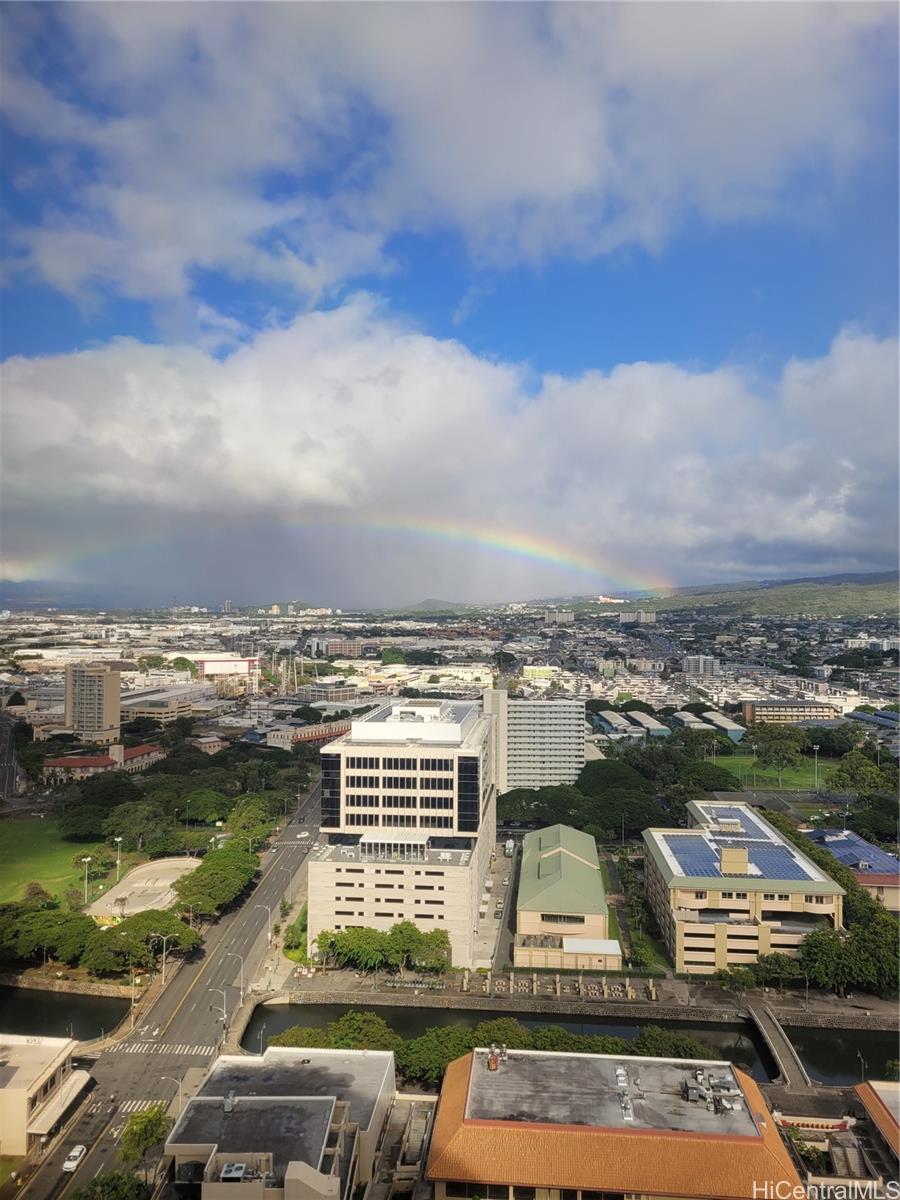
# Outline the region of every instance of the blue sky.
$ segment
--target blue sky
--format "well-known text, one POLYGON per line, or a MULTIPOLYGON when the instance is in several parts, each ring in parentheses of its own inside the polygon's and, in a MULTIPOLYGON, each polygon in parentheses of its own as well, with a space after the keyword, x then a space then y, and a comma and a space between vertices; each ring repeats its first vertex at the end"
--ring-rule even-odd
POLYGON ((636 577, 678 582, 889 567, 896 561, 895 464, 882 447, 895 442, 898 222, 896 9, 878 4, 689 5, 101 6, 11 4, 4 9, 5 283, 1 354, 8 364, 6 512, 21 515, 7 546, 11 573, 144 585, 140 562, 124 552, 136 527, 122 518, 132 500, 140 511, 141 543, 155 546, 147 587, 238 590, 226 566, 238 538, 256 560, 263 526, 282 566, 279 587, 344 603, 391 602, 450 591, 456 599, 621 586, 636 577), (469 552, 399 536, 358 575, 360 529, 406 512, 411 487, 424 525, 452 516, 474 538, 469 552), (512 543, 531 535, 597 565, 594 578, 473 548, 487 523, 512 543), (767 494, 725 517, 727 486, 742 472, 767 494), (39 489, 23 466, 36 453, 55 466, 62 491, 39 489), (183 546, 186 527, 222 554, 195 571, 183 546), (204 437, 231 469, 230 489, 197 459, 204 437), (450 428, 446 414, 456 406, 470 423, 450 428), (732 433, 709 434, 710 420, 730 422, 732 433))

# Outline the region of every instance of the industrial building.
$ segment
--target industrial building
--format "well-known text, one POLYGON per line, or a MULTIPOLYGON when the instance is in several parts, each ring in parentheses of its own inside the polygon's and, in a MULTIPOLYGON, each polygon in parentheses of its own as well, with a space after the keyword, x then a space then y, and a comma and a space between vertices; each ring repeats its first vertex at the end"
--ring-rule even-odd
POLYGON ((745 728, 725 715, 714 710, 710 710, 702 713, 701 717, 702 721, 728 736, 730 740, 736 744, 740 742, 746 732, 745 728))
POLYGON ((173 724, 178 718, 190 718, 194 713, 194 707, 197 702, 211 698, 214 692, 211 686, 203 684, 183 684, 142 690, 123 694, 121 700, 122 719, 127 722, 139 718, 153 719, 163 726, 173 724))
POLYGON ((840 709, 836 705, 802 700, 769 699, 765 700, 745 700, 741 702, 743 719, 748 726, 759 723, 795 724, 806 721, 820 719, 832 719, 841 715, 840 709))
POLYGON ((71 1038, 30 1036, 0 1033, 0 1156, 23 1156, 52 1133, 91 1080, 89 1072, 72 1068, 72 1056, 79 1044, 71 1038))
POLYGON ((524 840, 516 903, 517 923, 513 954, 515 967, 552 968, 570 970, 619 970, 622 964, 620 943, 608 936, 608 910, 595 839, 588 834, 564 825, 556 825, 526 834, 524 840))
POLYGON ((671 1197, 691 1197, 697 1200, 748 1200, 801 1194, 798 1174, 756 1082, 728 1062, 545 1052, 491 1047, 478 1049, 450 1063, 444 1076, 425 1176, 434 1184, 434 1199, 528 1200, 660 1200, 671 1197))
POLYGON ((706 733, 710 732, 712 726, 703 720, 696 714, 688 710, 680 710, 672 714, 671 719, 673 724, 682 728, 695 732, 706 733))
POLYGON ((668 727, 651 715, 639 710, 631 710, 626 713, 629 722, 644 732, 647 737, 663 738, 671 736, 671 731, 668 727))
POLYGON ((610 710, 604 710, 594 715, 594 721, 600 730, 609 735, 623 737, 637 735, 636 727, 623 715, 610 710))
POLYGON ((498 793, 517 788, 534 788, 574 783, 585 763, 585 705, 582 699, 511 699, 504 689, 486 689, 483 694, 483 711, 495 719, 495 756, 498 793))
POLYGON ((444 928, 450 937, 453 966, 475 966, 475 941, 482 888, 496 844, 496 797, 494 717, 483 714, 475 702, 418 699, 391 702, 351 722, 349 732, 331 742, 321 755, 322 787, 320 837, 308 860, 308 924, 310 949, 321 930, 365 926, 386 930, 397 921, 410 920, 422 929, 444 928))
POLYGON ((819 829, 805 832, 809 839, 826 850, 852 871, 858 883, 891 912, 900 913, 900 861, 894 856, 865 840, 853 831, 833 829, 819 829))
POLYGON ((109 744, 119 741, 121 720, 120 707, 120 672, 102 663, 78 663, 67 665, 65 673, 65 726, 81 741, 99 744, 109 744))
POLYGON ((818 928, 842 929, 843 889, 746 804, 692 801, 686 806, 692 829, 645 829, 645 892, 678 972, 709 975, 720 969, 755 962, 760 955, 777 952, 795 956, 805 935, 818 928))
POLYGON ((166 1142, 165 1152, 173 1159, 175 1184, 179 1191, 199 1187, 200 1200, 221 1200, 223 1184, 232 1200, 343 1200, 370 1183, 379 1135, 396 1093, 394 1057, 390 1051, 268 1047, 262 1056, 224 1056, 217 1059, 197 1093, 185 1106, 166 1142))

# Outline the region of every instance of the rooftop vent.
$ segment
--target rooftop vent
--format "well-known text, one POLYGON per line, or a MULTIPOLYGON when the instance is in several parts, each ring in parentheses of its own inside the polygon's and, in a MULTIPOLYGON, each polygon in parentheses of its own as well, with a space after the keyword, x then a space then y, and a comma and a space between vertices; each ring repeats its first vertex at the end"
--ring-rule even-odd
POLYGON ((240 1182, 244 1177, 247 1171, 247 1167, 246 1163, 236 1163, 227 1163, 223 1165, 220 1175, 220 1182, 240 1182))
POLYGON ((232 1113, 234 1106, 234 1091, 230 1091, 223 1099, 223 1109, 226 1114, 232 1113))

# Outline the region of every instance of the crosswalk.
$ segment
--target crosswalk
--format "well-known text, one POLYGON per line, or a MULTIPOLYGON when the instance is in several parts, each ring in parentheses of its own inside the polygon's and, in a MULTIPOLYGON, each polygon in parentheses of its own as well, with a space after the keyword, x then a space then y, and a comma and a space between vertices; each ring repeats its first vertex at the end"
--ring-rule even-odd
POLYGON ((132 1042, 123 1044, 116 1048, 115 1053, 134 1054, 170 1054, 193 1055, 209 1057, 217 1050, 214 1045, 184 1043, 180 1044, 174 1044, 158 1042, 132 1042))
POLYGON ((157 1099, 144 1099, 136 1100, 132 1100, 124 1101, 119 1107, 119 1111, 124 1114, 130 1114, 146 1110, 148 1108, 161 1103, 165 1104, 168 1102, 157 1099))

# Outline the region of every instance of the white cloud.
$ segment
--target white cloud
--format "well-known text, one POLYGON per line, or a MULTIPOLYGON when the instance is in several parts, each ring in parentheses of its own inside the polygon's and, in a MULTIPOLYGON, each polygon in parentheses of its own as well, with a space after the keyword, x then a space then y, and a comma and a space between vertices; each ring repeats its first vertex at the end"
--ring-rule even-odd
POLYGON ((395 232, 459 230, 479 260, 503 264, 561 253, 590 256, 630 243, 656 248, 692 213, 716 222, 754 217, 783 205, 791 181, 823 171, 839 177, 879 143, 872 114, 883 99, 887 58, 878 43, 891 40, 896 14, 889 5, 848 3, 610 4, 245 5, 241 4, 68 5, 49 10, 73 76, 41 82, 25 68, 44 19, 24 6, 7 7, 5 110, 15 129, 51 147, 78 147, 81 155, 50 154, 44 170, 22 172, 18 182, 46 201, 42 221, 17 231, 23 260, 57 288, 76 295, 97 280, 130 295, 165 302, 187 296, 197 267, 282 286, 314 300, 354 274, 391 270, 389 240, 395 232))
MULTIPOLYGON (((287 328, 261 333, 220 362, 197 348, 143 345, 125 338, 100 349, 43 359, 12 359, 2 367, 7 467, 3 480, 6 548, 18 574, 40 574, 79 554, 115 551, 105 568, 148 584, 175 570, 170 542, 217 550, 203 579, 209 596, 242 576, 241 565, 268 548, 274 562, 286 556, 298 579, 368 600, 415 598, 432 577, 454 598, 492 595, 549 583, 547 572, 525 572, 494 553, 453 553, 398 534, 382 554, 343 525, 420 518, 548 538, 589 556, 626 564, 625 573, 655 570, 682 580, 733 574, 800 573, 891 565, 896 549, 897 343, 846 329, 819 360, 790 362, 772 384, 730 367, 694 372, 669 363, 635 363, 570 379, 551 375, 536 382, 514 364, 484 361, 454 341, 440 341, 394 320, 369 296, 358 296, 334 311, 305 314, 287 328), (282 529, 305 525, 305 553, 294 562, 282 529), (159 545, 153 563, 125 551, 149 541, 159 545)), ((578 584, 571 576, 555 575, 555 583, 578 584)))

